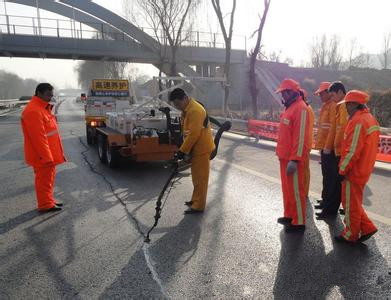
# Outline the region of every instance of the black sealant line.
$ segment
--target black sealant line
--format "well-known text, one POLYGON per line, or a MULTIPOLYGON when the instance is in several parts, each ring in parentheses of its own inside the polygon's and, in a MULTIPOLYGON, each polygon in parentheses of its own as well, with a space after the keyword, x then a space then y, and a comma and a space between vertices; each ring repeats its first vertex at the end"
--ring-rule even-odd
POLYGON ((144 234, 140 227, 139 221, 126 209, 126 204, 120 196, 116 193, 114 188, 112 184, 107 178, 104 174, 96 170, 94 166, 88 159, 86 153, 90 151, 90 147, 87 146, 83 141, 81 137, 73 133, 72 129, 70 132, 71 135, 78 137, 80 143, 85 149, 85 150, 81 152, 83 159, 88 165, 91 171, 96 174, 98 175, 106 182, 115 198, 123 205, 129 217, 130 217, 134 224, 139 234, 144 238, 144 234))

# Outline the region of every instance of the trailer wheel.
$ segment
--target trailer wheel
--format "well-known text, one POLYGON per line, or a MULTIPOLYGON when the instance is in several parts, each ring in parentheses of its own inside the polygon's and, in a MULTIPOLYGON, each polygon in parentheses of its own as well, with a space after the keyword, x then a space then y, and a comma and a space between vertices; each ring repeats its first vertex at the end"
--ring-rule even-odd
POLYGON ((94 143, 94 138, 92 134, 92 128, 88 125, 86 125, 86 134, 87 144, 89 145, 93 145, 94 143))
POLYGON ((98 137, 98 155, 101 162, 105 164, 107 162, 107 158, 106 145, 107 144, 106 137, 101 134, 99 134, 98 137))
POLYGON ((106 155, 108 166, 111 168, 115 168, 119 166, 120 160, 120 154, 117 148, 110 147, 109 143, 106 143, 106 155))

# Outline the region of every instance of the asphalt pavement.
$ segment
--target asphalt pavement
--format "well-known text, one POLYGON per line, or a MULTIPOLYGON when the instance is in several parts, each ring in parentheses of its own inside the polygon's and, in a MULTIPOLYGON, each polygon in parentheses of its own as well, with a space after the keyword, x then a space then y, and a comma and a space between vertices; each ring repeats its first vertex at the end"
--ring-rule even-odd
POLYGON ((273 147, 248 138, 230 134, 221 140, 219 154, 212 163, 207 208, 203 215, 183 215, 184 201, 190 200, 192 188, 189 170, 180 173, 163 204, 162 216, 158 225, 151 235, 151 244, 144 244, 144 236, 154 220, 155 201, 172 169, 168 163, 134 163, 124 160, 119 169, 111 169, 100 163, 95 148, 86 145, 83 107, 72 99, 65 99, 58 111, 58 119, 68 162, 57 168, 55 196, 66 205, 61 212, 46 214, 37 213, 32 169, 25 164, 23 158, 23 141, 20 126, 20 110, 0 117, 0 293, 0 299, 127 298, 162 298, 181 299, 206 298, 229 299, 235 298, 280 299, 324 299, 391 298, 391 199, 390 172, 376 169, 366 189, 364 204, 379 229, 379 233, 367 242, 353 246, 335 243, 333 237, 341 231, 343 225, 341 216, 326 222, 314 219, 313 205, 321 190, 320 166, 315 156, 311 162, 311 200, 307 206, 307 227, 304 234, 286 234, 276 220, 282 213, 281 187, 279 181, 279 168, 273 147))

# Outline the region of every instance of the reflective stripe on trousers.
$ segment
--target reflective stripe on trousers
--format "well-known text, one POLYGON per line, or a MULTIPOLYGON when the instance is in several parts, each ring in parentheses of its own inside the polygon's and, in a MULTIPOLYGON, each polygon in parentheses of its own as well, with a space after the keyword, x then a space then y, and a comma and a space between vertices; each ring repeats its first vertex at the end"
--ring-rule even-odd
POLYGON ((304 172, 305 164, 303 160, 297 164, 297 171, 289 176, 286 175, 286 168, 289 160, 280 160, 280 172, 282 189, 284 210, 284 217, 288 217, 293 219, 292 224, 295 225, 302 225, 306 223, 306 206, 305 183, 305 170, 304 172))
POLYGON ((370 233, 377 229, 373 223, 368 217, 362 205, 363 195, 365 185, 361 184, 357 184, 347 180, 342 181, 342 204, 345 210, 345 217, 344 221, 345 225, 345 228, 342 234, 346 239, 351 241, 355 241, 362 235, 370 233))

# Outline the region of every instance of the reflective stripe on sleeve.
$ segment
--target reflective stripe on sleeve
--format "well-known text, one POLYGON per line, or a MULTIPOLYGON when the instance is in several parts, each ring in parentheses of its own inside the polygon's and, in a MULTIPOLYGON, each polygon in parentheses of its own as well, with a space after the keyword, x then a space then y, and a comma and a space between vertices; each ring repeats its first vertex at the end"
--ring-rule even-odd
POLYGON ((355 127, 354 132, 352 143, 350 147, 349 153, 348 153, 343 162, 341 166, 341 170, 344 171, 345 171, 346 166, 348 165, 356 150, 359 136, 362 125, 361 124, 357 124, 355 127))

